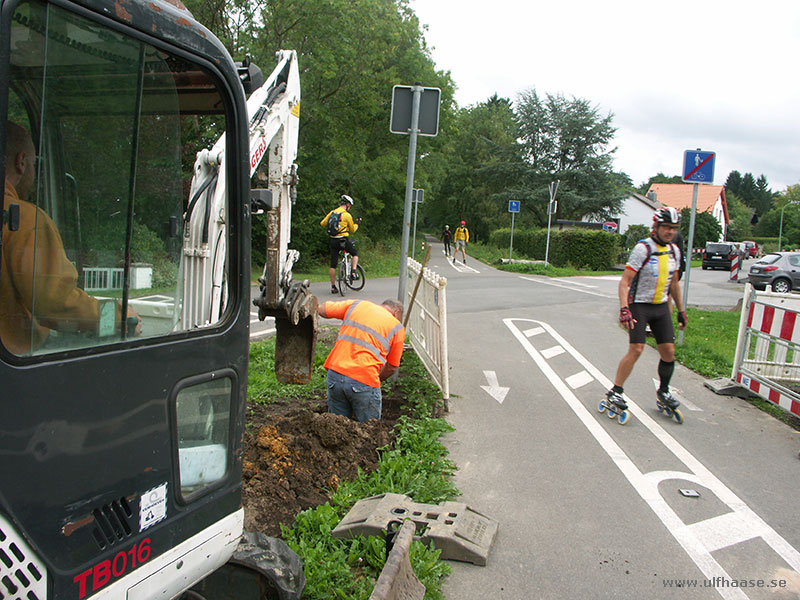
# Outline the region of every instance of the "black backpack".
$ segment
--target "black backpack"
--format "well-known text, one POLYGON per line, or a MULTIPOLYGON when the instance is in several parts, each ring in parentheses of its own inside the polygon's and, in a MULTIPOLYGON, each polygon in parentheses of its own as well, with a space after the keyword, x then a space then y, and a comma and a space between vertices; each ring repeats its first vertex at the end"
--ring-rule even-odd
POLYGON ((341 213, 334 210, 330 215, 327 225, 327 232, 330 237, 335 237, 339 235, 339 228, 341 220, 341 213))

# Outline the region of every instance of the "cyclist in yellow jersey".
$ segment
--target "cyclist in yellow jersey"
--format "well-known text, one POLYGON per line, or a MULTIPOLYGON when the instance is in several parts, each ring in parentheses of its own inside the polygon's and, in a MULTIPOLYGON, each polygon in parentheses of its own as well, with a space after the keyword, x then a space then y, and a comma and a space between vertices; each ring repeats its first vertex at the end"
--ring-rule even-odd
POLYGON ((340 206, 330 212, 321 220, 320 225, 329 228, 329 222, 333 217, 335 221, 335 231, 329 231, 330 268, 329 272, 331 284, 331 293, 335 294, 339 292, 336 286, 336 270, 340 251, 344 249, 352 255, 352 268, 353 278, 357 278, 358 253, 353 242, 349 239, 349 235, 356 232, 361 222, 361 218, 354 220, 349 211, 354 203, 353 198, 348 195, 342 195, 340 199, 340 206))
MULTIPOLYGON (((649 324, 655 338, 660 358, 658 369, 660 383, 657 395, 660 409, 663 405, 674 411, 680 404, 669 391, 669 385, 674 369, 675 352, 674 345, 674 330, 667 300, 671 296, 679 312, 678 317, 679 328, 683 329, 687 322, 677 274, 681 263, 681 250, 673 241, 678 229, 680 215, 673 207, 662 207, 654 213, 651 237, 637 243, 630 256, 618 288, 620 304, 620 324, 629 331, 629 349, 618 365, 613 388, 606 393, 607 401, 613 403, 620 411, 628 408, 623 396, 623 386, 644 348, 646 336, 645 328, 649 324)), ((680 423, 682 419, 679 412, 675 414, 680 423)))

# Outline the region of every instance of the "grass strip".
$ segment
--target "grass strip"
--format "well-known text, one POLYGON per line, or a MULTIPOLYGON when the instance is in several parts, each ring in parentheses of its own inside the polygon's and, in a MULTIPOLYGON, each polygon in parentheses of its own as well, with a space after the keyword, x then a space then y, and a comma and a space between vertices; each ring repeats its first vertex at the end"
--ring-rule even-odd
MULTIPOLYGON (((451 481, 457 466, 448 458, 448 451, 439 440, 442 435, 453 428, 443 419, 429 417, 441 396, 439 389, 430 379, 421 361, 413 351, 405 351, 397 384, 407 400, 410 415, 401 417, 395 428, 396 437, 393 446, 384 448, 377 469, 371 473, 360 472, 355 480, 342 482, 332 495, 329 502, 299 514, 291 528, 282 525, 282 536, 303 562, 307 584, 302 598, 311 600, 336 599, 356 600, 369 598, 386 559, 384 539, 376 537, 337 540, 330 533, 358 499, 385 493, 397 493, 409 496, 416 502, 433 504, 456 498, 460 494, 451 481)), ((277 383, 274 374, 274 339, 252 344, 248 396, 253 402, 268 402, 270 397, 298 397, 324 393, 325 372, 321 366, 331 346, 318 343, 313 381, 305 386, 288 386, 277 383)), ((411 546, 410 559, 415 574, 426 587, 426 600, 443 600, 441 581, 451 570, 440 558, 440 551, 416 541, 411 546)))

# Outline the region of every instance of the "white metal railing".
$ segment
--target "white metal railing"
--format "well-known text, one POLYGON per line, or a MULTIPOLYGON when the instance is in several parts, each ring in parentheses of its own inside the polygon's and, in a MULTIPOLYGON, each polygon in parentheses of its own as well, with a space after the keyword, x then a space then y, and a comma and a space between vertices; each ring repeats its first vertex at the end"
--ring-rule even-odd
POLYGON ((769 288, 764 292, 758 292, 748 283, 745 288, 735 356, 731 379, 747 388, 752 392, 794 414, 800 415, 800 318, 800 295, 792 293, 786 294, 773 293, 769 288))
POLYGON ((124 270, 121 268, 86 267, 83 269, 85 281, 84 290, 89 291, 119 289, 123 287, 124 270))
POLYGON ((446 278, 440 276, 426 267, 423 269, 420 263, 408 257, 408 274, 411 282, 407 287, 406 307, 408 320, 407 327, 407 337, 442 392, 445 410, 449 410, 449 370, 447 340, 446 278), (412 305, 411 300, 421 270, 422 268, 422 278, 412 305))

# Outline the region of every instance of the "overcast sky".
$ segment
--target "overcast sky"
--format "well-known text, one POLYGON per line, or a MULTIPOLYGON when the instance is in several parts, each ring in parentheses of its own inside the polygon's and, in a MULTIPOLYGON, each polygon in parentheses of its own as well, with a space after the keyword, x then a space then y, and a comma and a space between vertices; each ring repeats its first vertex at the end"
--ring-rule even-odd
POLYGON ((456 100, 461 107, 484 101, 494 93, 515 100, 520 92, 534 87, 542 98, 547 93, 586 99, 604 115, 613 112, 616 137, 615 170, 627 173, 637 187, 654 174, 681 175, 684 150, 699 148, 717 153, 714 184, 723 184, 731 170, 765 175, 773 191, 780 191, 800 181, 800 0, 710 0, 658 2, 643 0, 578 0, 521 2, 517 0, 410 0, 422 24, 428 26, 426 37, 438 70, 450 71, 457 88, 456 100))

